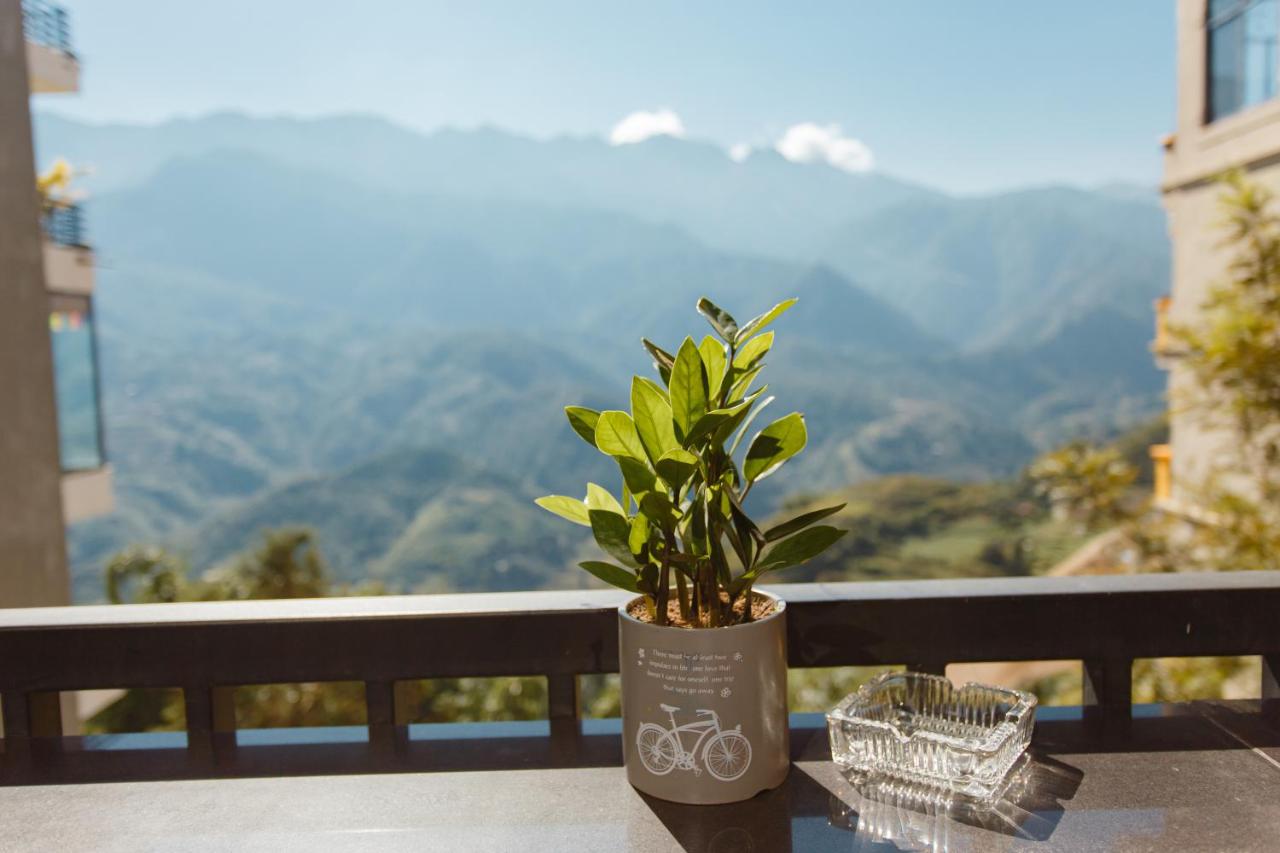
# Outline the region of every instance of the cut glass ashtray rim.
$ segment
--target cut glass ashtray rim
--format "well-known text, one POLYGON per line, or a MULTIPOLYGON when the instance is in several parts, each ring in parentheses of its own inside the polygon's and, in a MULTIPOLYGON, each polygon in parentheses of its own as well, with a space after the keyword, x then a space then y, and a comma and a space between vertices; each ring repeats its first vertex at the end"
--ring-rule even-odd
POLYGON ((1011 688, 971 681, 956 685, 945 676, 922 673, 897 671, 882 673, 874 677, 839 703, 827 716, 828 721, 848 722, 890 732, 901 742, 926 741, 969 751, 994 752, 1001 748, 1016 734, 1023 718, 1034 714, 1039 699, 1033 694, 1011 688), (983 691, 1006 695, 1009 699, 1009 707, 998 724, 989 727, 987 735, 977 744, 972 738, 956 736, 926 728, 919 728, 906 734, 897 723, 890 720, 877 720, 866 716, 866 710, 884 703, 876 697, 894 681, 913 680, 945 685, 962 701, 966 692, 983 691))

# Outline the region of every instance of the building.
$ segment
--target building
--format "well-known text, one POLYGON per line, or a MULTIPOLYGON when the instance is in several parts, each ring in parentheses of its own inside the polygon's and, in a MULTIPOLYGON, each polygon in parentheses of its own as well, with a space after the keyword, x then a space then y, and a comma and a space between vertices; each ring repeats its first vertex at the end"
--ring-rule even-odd
POLYGON ((77 92, 81 67, 72 49, 66 11, 41 0, 0 0, 0 271, 0 399, 6 402, 0 409, 0 607, 69 604, 70 586, 65 543, 65 524, 109 511, 112 507, 111 471, 104 454, 94 310, 94 256, 86 241, 83 211, 65 196, 55 204, 44 204, 36 185, 30 109, 31 96, 77 92))
MULTIPOLYGON (((1245 169, 1253 181, 1280 193, 1280 51, 1280 0, 1177 0, 1177 111, 1175 132, 1166 139, 1163 194, 1172 245, 1172 295, 1156 302, 1156 334, 1153 347, 1158 363, 1169 371, 1170 397, 1176 401, 1189 381, 1167 329, 1169 324, 1193 325, 1211 287, 1223 277, 1230 255, 1220 245, 1217 175, 1233 168, 1245 169)), ((1172 508, 1192 508, 1194 491, 1212 474, 1233 468, 1235 437, 1231 430, 1175 405, 1171 410, 1170 444, 1153 447, 1157 499, 1172 508)))

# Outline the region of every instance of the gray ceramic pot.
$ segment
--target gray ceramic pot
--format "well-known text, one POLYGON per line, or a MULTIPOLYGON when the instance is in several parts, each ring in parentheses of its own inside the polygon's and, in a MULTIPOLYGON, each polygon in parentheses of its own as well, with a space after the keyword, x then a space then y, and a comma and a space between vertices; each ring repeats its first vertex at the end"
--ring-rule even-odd
POLYGON ((619 657, 622 685, 624 757, 629 782, 643 792, 665 800, 693 804, 714 804, 741 801, 782 783, 790 767, 787 716, 785 603, 771 595, 776 604, 774 612, 764 620, 730 627, 693 630, 658 626, 635 619, 621 606, 619 657))

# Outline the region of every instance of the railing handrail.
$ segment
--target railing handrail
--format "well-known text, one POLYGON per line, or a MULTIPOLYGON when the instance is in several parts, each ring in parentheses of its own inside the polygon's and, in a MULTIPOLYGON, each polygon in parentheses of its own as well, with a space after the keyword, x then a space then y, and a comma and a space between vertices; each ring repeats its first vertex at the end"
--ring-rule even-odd
MULTIPOLYGON (((632 596, 626 592, 607 590, 552 590, 221 601, 10 608, 0 608, 0 633, 17 629, 67 629, 97 627, 146 627, 255 622, 267 623, 343 619, 375 620, 443 616, 494 616, 517 613, 549 614, 590 611, 611 612, 632 596)), ((1108 595, 1235 590, 1280 590, 1279 571, 1251 571, 1017 577, 780 584, 766 587, 787 600, 791 610, 811 604, 862 601, 917 601, 954 598, 977 599, 1104 594, 1108 595)))
MULTIPOLYGON (((552 723, 577 723, 576 676, 618 671, 616 607, 628 596, 614 591, 565 591, 71 607, 0 610, 0 679, 6 732, 19 738, 58 731, 55 691, 123 687, 182 687, 186 696, 189 730, 196 734, 235 729, 229 690, 245 684, 322 681, 364 681, 371 731, 403 723, 396 710, 397 683, 426 677, 546 676, 552 723)), ((956 662, 1072 659, 1084 661, 1084 701, 1123 715, 1129 713, 1132 661, 1138 658, 1254 654, 1263 656, 1263 698, 1280 698, 1280 630, 1280 571, 982 579, 780 585, 772 588, 786 598, 790 667, 903 664, 935 673, 956 662)))

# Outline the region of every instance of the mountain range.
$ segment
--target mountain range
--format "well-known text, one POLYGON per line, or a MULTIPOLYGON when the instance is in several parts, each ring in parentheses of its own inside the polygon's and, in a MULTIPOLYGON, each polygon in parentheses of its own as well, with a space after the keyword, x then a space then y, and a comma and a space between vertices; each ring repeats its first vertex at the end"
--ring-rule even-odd
POLYGON ((514 588, 571 582, 564 567, 590 546, 528 503, 536 493, 580 493, 587 478, 610 485, 617 474, 565 427, 562 406, 624 407, 627 375, 650 369, 637 341, 643 333, 674 349, 683 336, 707 331, 691 307, 702 294, 744 315, 797 295, 767 373, 779 412, 806 411, 812 446, 754 498, 765 513, 790 493, 836 488, 879 475, 906 472, 972 479, 1010 474, 1041 449, 1078 434, 1108 435, 1157 409, 1162 381, 1147 353, 1150 301, 1167 288, 1168 248, 1155 194, 1053 187, 985 197, 952 197, 875 173, 855 175, 761 151, 739 164, 708 143, 664 138, 618 147, 590 138, 530 139, 491 129, 418 134, 369 116, 304 121, 223 114, 153 126, 89 125, 41 113, 35 122, 39 156, 91 167, 87 221, 100 265, 97 297, 109 452, 117 471, 118 512, 74 527, 70 539, 78 598, 96 598, 102 559, 130 541, 165 541, 205 568, 247 546, 262 526, 312 525, 339 578, 376 576, 397 588, 514 588))

